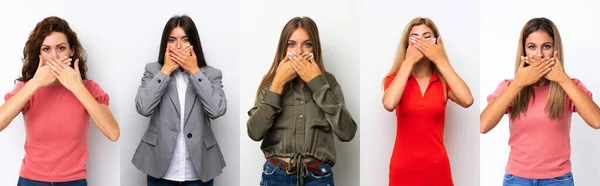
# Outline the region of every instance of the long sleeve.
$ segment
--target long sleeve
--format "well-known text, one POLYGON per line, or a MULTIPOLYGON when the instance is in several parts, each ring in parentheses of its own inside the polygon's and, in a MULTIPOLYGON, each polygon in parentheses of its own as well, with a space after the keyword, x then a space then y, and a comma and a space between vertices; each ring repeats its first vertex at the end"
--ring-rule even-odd
POLYGON ((316 103, 325 113, 326 120, 328 121, 334 133, 340 141, 346 142, 351 141, 354 137, 357 129, 357 125, 345 106, 344 97, 340 86, 333 76, 327 76, 328 80, 333 84, 328 84, 323 76, 318 76, 307 83, 313 94, 313 98, 316 103))
POLYGON ((160 102, 161 98, 165 93, 172 78, 168 76, 164 73, 160 71, 154 73, 150 70, 152 63, 146 65, 144 74, 141 80, 141 85, 139 86, 135 101, 136 103, 136 109, 139 114, 147 117, 151 115, 156 107, 160 102))
POLYGON ((199 97, 202 104, 205 112, 211 119, 215 119, 225 114, 227 107, 227 103, 225 95, 223 88, 222 79, 222 71, 209 67, 203 67, 208 68, 205 74, 201 71, 193 74, 189 76, 190 80, 194 90, 199 97))
POLYGON ((249 137, 253 140, 258 141, 262 140, 266 135, 269 129, 272 125, 275 118, 281 113, 282 109, 280 105, 281 95, 270 91, 268 85, 261 90, 253 108, 248 111, 249 118, 247 124, 247 128, 249 137))

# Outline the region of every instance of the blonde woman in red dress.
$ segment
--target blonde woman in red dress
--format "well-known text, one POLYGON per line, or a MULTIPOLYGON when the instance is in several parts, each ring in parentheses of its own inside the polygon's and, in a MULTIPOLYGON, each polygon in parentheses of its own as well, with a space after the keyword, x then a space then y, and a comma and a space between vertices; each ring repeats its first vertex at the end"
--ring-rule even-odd
POLYGON ((451 66, 445 53, 438 29, 430 19, 418 17, 410 21, 403 32, 394 63, 391 70, 384 80, 384 87, 385 91, 382 101, 385 109, 391 112, 395 110, 397 118, 397 126, 396 139, 390 163, 389 186, 453 186, 449 160, 444 145, 443 137, 446 105, 448 99, 466 108, 472 105, 473 99, 470 89, 454 70, 451 66))

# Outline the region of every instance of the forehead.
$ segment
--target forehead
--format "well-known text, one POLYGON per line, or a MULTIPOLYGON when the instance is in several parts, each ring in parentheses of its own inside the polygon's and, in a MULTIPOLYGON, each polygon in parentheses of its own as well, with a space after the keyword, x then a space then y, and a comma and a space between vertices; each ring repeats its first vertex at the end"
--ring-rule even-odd
POLYGON ((299 28, 295 30, 290 37, 289 40, 299 41, 303 41, 311 39, 310 38, 307 32, 303 28, 299 28))
POLYGON ((432 29, 427 26, 428 25, 422 24, 420 25, 414 26, 412 27, 410 32, 411 34, 415 33, 416 34, 420 34, 428 32, 433 33, 432 29))
POLYGON ((182 29, 184 28, 182 28, 178 26, 178 27, 175 28, 171 31, 170 36, 173 37, 181 37, 186 36, 186 34, 184 30, 182 29))
POLYGON ((43 45, 53 46, 59 44, 63 43, 67 43, 67 38, 65 34, 60 32, 52 32, 50 35, 46 36, 42 44, 43 45))
POLYGON ((541 30, 540 30, 533 32, 527 36, 526 40, 525 38, 526 43, 541 43, 552 42, 553 40, 551 36, 546 32, 541 30))

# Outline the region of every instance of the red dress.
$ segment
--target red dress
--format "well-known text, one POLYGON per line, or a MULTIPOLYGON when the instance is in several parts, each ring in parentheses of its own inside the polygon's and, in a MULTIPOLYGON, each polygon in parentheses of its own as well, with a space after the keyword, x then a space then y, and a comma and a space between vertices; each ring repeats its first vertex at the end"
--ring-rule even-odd
MULTIPOLYGON (((447 101, 444 95, 442 82, 434 72, 429 82, 429 85, 425 92, 424 96, 422 96, 418 83, 412 75, 408 78, 401 100, 396 108, 397 124, 396 138, 390 164, 389 186, 453 186, 450 165, 443 139, 445 115, 445 109, 447 101)), ((395 75, 391 75, 386 78, 384 88, 387 89, 395 77, 395 75)), ((447 86, 447 93, 451 88, 447 86)))

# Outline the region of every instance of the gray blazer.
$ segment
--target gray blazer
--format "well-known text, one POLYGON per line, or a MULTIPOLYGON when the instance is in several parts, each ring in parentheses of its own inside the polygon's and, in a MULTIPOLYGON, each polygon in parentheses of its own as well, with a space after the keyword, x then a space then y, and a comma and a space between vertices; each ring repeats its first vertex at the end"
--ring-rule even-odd
MULTIPOLYGON (((180 109, 176 83, 173 77, 168 76, 160 70, 162 66, 157 62, 147 64, 135 99, 137 112, 146 117, 150 116, 149 126, 142 138, 133 157, 132 162, 139 170, 155 178, 161 178, 166 172, 176 145, 177 137, 180 130, 180 109)), ((227 105, 222 83, 222 75, 221 71, 212 67, 201 67, 201 71, 190 75, 185 97, 184 133, 188 151, 194 168, 203 182, 207 182, 222 173, 225 163, 222 153, 211 128, 210 119, 215 119, 225 114, 227 105)))

